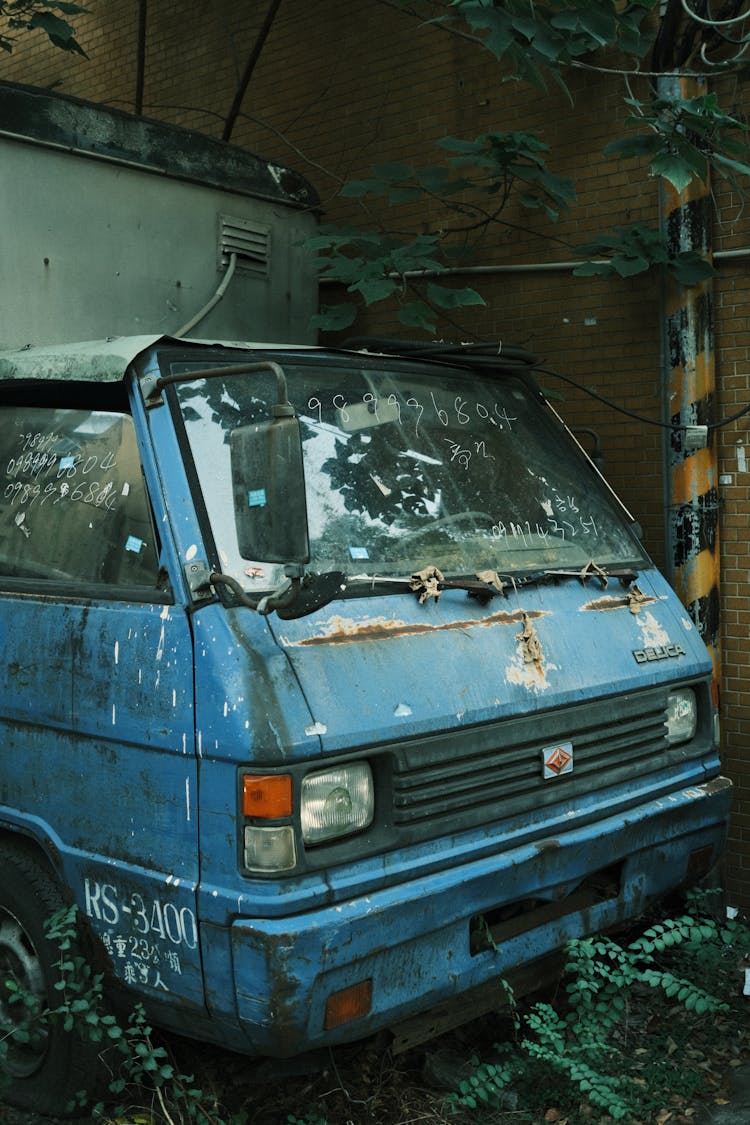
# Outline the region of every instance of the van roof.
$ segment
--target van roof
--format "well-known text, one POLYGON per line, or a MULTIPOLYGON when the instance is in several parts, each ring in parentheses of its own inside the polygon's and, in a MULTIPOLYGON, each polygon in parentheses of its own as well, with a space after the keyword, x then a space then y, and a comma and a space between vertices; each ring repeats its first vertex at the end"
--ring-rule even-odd
POLYGON ((159 340, 159 336, 110 337, 104 340, 56 345, 27 346, 19 349, 0 351, 0 381, 23 379, 28 380, 74 380, 96 382, 115 382, 122 379, 128 366, 135 357, 159 340))
POLYGON ((0 349, 0 383, 13 380, 107 382, 117 382, 123 378, 129 365, 142 353, 157 344, 185 349, 218 348, 247 351, 300 352, 325 351, 313 345, 298 345, 269 342, 228 341, 212 339, 178 338, 162 335, 113 336, 105 339, 61 344, 29 345, 15 349, 0 349))

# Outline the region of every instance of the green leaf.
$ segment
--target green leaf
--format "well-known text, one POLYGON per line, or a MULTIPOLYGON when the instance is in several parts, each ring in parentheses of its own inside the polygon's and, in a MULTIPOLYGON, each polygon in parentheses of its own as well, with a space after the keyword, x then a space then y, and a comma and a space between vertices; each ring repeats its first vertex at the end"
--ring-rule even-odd
POLYGON ((453 309, 473 305, 486 305, 485 300, 475 290, 470 288, 456 289, 450 288, 434 283, 428 283, 427 288, 428 299, 443 309, 453 309))
POLYGON ((412 172, 408 166, 401 162, 385 162, 373 166, 373 170, 376 176, 382 180, 393 182, 411 178, 412 172))
POLYGON ((652 173, 668 180, 674 187, 677 192, 683 192, 696 177, 695 171, 683 160, 668 154, 655 157, 650 166, 652 173))
POLYGON ((559 217, 559 213, 555 210, 544 203, 539 197, 526 193, 520 193, 519 200, 522 205, 528 209, 543 209, 550 221, 556 222, 559 217))
POLYGON ((603 276, 610 275, 615 271, 611 261, 603 261, 599 262, 589 261, 576 266, 572 272, 574 276, 580 277, 603 276))
POLYGON ((351 326, 356 319, 357 311, 353 303, 322 306, 320 313, 312 317, 310 322, 312 326, 324 331, 341 331, 351 326))
POLYGON ((445 197, 452 195, 464 190, 471 185, 471 181, 460 178, 452 179, 450 170, 444 166, 435 166, 416 170, 416 180, 425 191, 445 197))
POLYGON ((487 35, 484 44, 499 60, 514 45, 514 38, 512 26, 505 12, 500 9, 488 9, 480 1, 473 3, 458 3, 456 6, 461 8, 461 13, 470 25, 474 31, 486 31, 487 35))
POLYGON ((366 272, 367 263, 362 259, 351 258, 337 255, 330 259, 320 261, 318 265, 321 275, 329 279, 340 281, 348 285, 356 280, 366 272))
POLYGON ((617 36, 617 20, 614 8, 608 10, 592 6, 587 10, 584 6, 579 15, 581 26, 600 46, 606 46, 614 42, 617 36))
POLYGON ((714 152, 712 156, 713 161, 743 175, 750 175, 750 165, 737 161, 735 161, 725 156, 720 153, 714 152))
POLYGON ((515 31, 528 40, 534 52, 537 52, 545 63, 555 63, 560 55, 560 39, 549 32, 551 31, 541 23, 531 20, 515 19, 514 24, 515 31))
POLYGON ((450 136, 446 136, 436 141, 437 145, 449 151, 469 155, 478 155, 483 150, 483 146, 478 145, 476 141, 466 141, 450 136))
POLYGON ((374 278, 357 281, 348 287, 350 292, 359 292, 368 306, 378 301, 386 299, 394 293, 398 287, 398 283, 394 280, 389 278, 374 278))
POLYGON ((680 252, 669 264, 670 269, 679 283, 687 287, 697 284, 715 276, 717 272, 710 261, 693 251, 680 252))
POLYGON ((34 12, 28 22, 27 26, 30 30, 39 29, 45 32, 52 43, 61 49, 79 54, 86 58, 85 53, 79 43, 75 40, 73 27, 65 21, 61 19, 52 12, 43 10, 34 12))
POLYGON ((415 242, 408 245, 394 249, 390 256, 391 264, 394 271, 400 275, 417 270, 437 270, 441 269, 441 263, 437 258, 430 256, 433 247, 415 242))

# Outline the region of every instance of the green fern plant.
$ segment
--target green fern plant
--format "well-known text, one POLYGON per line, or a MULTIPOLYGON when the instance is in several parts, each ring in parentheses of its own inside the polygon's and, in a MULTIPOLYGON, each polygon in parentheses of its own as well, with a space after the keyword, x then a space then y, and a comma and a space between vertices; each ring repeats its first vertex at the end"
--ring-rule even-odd
POLYGON ((602 935, 573 941, 567 946, 564 1004, 535 1003, 523 1019, 524 1031, 515 1053, 510 1045, 496 1045, 497 1061, 488 1063, 473 1058, 471 1073, 448 1103, 467 1108, 501 1104, 511 1086, 521 1090, 537 1089, 539 1072, 558 1074, 562 1093, 578 1091, 595 1109, 608 1113, 616 1122, 644 1118, 650 1095, 636 1073, 629 1074, 623 1060, 628 1020, 653 991, 671 1005, 678 1004, 692 1017, 728 1011, 730 1005, 695 980, 714 980, 718 987, 727 955, 740 956, 750 949, 750 930, 737 920, 720 922, 712 915, 708 898, 704 893, 689 895, 686 913, 655 923, 624 946, 602 935))

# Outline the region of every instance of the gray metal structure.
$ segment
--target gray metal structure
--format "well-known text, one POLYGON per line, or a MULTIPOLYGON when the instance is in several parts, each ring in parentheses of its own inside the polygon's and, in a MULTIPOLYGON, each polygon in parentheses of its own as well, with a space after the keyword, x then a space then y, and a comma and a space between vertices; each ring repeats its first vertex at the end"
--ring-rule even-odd
POLYGON ((226 292, 190 330, 190 335, 211 339, 312 342, 309 320, 317 306, 317 288, 311 256, 298 244, 315 230, 317 195, 309 183, 292 170, 187 130, 17 84, 0 82, 0 349, 129 335, 175 334, 205 309, 228 276, 226 292))

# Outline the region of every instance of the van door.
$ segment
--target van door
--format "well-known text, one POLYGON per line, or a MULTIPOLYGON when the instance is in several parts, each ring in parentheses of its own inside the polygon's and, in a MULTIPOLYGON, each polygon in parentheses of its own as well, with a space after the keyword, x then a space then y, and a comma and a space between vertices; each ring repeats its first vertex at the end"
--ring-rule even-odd
POLYGON ((117 978, 138 991, 203 1005, 195 900, 198 870, 197 792, 191 635, 183 607, 175 605, 160 567, 160 549, 144 483, 132 418, 121 410, 59 407, 66 400, 64 385, 54 390, 53 406, 26 405, 52 397, 48 383, 43 394, 16 389, 0 410, 0 823, 33 837, 55 860, 69 889, 106 949, 117 978))

